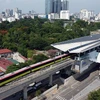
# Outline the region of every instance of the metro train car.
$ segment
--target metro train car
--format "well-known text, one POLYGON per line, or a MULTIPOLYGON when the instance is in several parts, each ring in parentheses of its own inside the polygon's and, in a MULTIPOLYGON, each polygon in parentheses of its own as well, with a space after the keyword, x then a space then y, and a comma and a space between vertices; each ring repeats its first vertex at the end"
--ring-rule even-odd
POLYGON ((20 78, 26 75, 39 70, 43 68, 47 67, 51 65, 61 61, 61 60, 65 60, 65 59, 70 57, 70 55, 66 54, 62 54, 64 55, 60 55, 51 59, 50 59, 37 63, 23 68, 13 72, 2 76, 0 78, 0 87, 9 83, 10 82, 20 78))

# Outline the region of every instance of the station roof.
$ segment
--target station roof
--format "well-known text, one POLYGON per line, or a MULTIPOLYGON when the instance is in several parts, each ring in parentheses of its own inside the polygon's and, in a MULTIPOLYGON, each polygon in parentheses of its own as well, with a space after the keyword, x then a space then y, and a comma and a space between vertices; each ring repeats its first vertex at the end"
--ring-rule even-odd
POLYGON ((88 36, 87 36, 74 39, 70 40, 57 43, 53 44, 50 45, 53 46, 55 48, 60 50, 64 52, 75 53, 82 53, 89 50, 94 48, 100 46, 100 34, 96 34, 88 36))

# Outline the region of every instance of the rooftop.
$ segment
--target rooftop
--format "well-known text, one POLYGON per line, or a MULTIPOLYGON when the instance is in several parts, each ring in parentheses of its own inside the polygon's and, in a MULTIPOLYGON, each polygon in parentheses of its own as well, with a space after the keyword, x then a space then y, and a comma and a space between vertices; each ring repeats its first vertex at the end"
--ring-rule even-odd
POLYGON ((57 43, 53 44, 50 45, 53 46, 53 47, 58 49, 64 52, 75 53, 82 53, 86 51, 94 48, 98 46, 100 46, 100 34, 96 34, 92 35, 83 37, 70 40, 57 43))
POLYGON ((9 53, 13 52, 12 51, 8 49, 0 49, 0 54, 9 53))
POLYGON ((14 64, 18 64, 19 62, 13 59, 6 59, 8 60, 14 64))
POLYGON ((1 71, 3 68, 3 71, 6 71, 7 67, 13 64, 12 62, 6 59, 0 59, 0 65, 1 71))

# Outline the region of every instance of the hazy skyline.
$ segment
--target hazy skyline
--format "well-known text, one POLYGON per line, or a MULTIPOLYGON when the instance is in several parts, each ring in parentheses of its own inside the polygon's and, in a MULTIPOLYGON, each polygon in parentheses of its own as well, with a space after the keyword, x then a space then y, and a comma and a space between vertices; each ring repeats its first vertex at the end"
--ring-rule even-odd
MULTIPOLYGON (((33 10, 37 12, 38 13, 45 13, 45 0, 0 0, 0 12, 5 11, 5 9, 11 9, 16 8, 16 7, 20 9, 25 13, 27 13, 29 11, 33 10)), ((69 9, 71 13, 79 12, 81 9, 93 10, 95 13, 99 13, 100 11, 99 9, 100 7, 99 8, 100 0, 92 0, 94 1, 90 0, 68 0, 69 2, 69 9)))

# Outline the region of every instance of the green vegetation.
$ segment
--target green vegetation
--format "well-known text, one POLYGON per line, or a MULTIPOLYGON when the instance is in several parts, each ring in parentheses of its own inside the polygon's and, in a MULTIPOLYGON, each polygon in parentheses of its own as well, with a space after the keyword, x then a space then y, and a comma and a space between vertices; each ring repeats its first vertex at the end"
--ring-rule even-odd
POLYGON ((35 55, 33 58, 33 60, 35 63, 46 60, 47 58, 48 60, 48 57, 42 54, 37 55, 39 56, 35 55))
POLYGON ((90 31, 94 31, 95 30, 100 29, 100 23, 92 23, 92 21, 89 25, 87 22, 80 20, 77 21, 72 23, 73 22, 68 22, 67 26, 65 27, 64 28, 64 24, 62 20, 58 20, 51 22, 49 20, 45 19, 41 19, 37 18, 34 19, 28 18, 24 19, 23 19, 10 23, 6 21, 0 24, 0 48, 7 48, 15 52, 17 51, 21 53, 22 55, 26 57, 33 58, 33 60, 31 61, 26 62, 24 66, 24 64, 20 64, 16 66, 17 65, 13 65, 9 67, 8 68, 6 73, 11 72, 20 68, 22 68, 29 65, 30 64, 35 63, 39 61, 47 59, 47 57, 42 56, 44 55, 35 56, 33 51, 36 50, 47 50, 51 48, 50 44, 63 41, 80 37, 89 35, 90 33, 90 31), (10 71, 8 71, 9 68, 10 71))
POLYGON ((28 50, 27 52, 27 56, 28 58, 32 58, 34 53, 34 51, 32 50, 28 50))
POLYGON ((86 100, 100 100, 100 88, 99 90, 92 92, 88 95, 88 99, 86 100))
POLYGON ((41 94, 41 90, 37 90, 35 94, 35 96, 39 96, 41 94))

